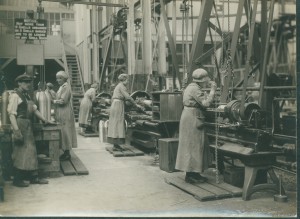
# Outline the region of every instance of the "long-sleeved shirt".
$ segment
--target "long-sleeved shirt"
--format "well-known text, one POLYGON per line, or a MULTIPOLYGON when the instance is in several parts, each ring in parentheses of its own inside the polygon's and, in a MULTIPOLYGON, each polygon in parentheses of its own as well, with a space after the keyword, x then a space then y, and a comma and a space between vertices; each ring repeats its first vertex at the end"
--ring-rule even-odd
POLYGON ((208 96, 205 91, 201 90, 201 87, 195 83, 192 83, 188 85, 184 91, 183 98, 183 105, 188 107, 207 108, 212 103, 213 97, 214 96, 211 92, 208 96))
POLYGON ((113 94, 112 99, 116 99, 123 100, 123 101, 127 100, 133 103, 134 104, 135 104, 134 100, 129 94, 127 91, 127 89, 125 85, 121 82, 115 87, 113 94))

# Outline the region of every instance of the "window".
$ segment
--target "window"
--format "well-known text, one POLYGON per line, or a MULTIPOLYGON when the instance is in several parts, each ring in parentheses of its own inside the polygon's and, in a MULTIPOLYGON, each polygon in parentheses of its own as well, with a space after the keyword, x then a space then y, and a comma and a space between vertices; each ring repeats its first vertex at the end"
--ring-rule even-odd
POLYGON ((0 19, 7 19, 7 12, 5 11, 0 11, 0 19))

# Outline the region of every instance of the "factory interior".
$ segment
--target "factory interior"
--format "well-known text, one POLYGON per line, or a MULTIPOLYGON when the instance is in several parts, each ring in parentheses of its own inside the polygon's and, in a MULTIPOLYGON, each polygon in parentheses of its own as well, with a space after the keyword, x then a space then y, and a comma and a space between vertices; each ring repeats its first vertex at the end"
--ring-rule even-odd
POLYGON ((298 207, 297 170, 297 123, 297 53, 299 34, 300 4, 295 0, 0 0, 0 217, 211 217, 258 217, 297 218, 298 207))

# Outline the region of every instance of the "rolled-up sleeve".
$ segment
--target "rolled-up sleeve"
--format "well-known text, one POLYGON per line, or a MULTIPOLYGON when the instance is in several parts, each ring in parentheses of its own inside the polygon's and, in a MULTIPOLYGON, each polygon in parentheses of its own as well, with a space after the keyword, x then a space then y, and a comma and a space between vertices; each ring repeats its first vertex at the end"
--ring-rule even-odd
POLYGON ((209 107, 213 100, 213 95, 206 95, 205 92, 204 92, 200 90, 194 90, 194 92, 192 94, 193 97, 201 106, 206 108, 209 107))
POLYGON ((56 97, 57 99, 55 100, 60 100, 64 103, 61 103, 61 105, 65 105, 69 104, 71 97, 71 91, 68 86, 69 85, 64 85, 66 84, 62 85, 58 93, 60 94, 56 97))
POLYGON ((17 115, 17 110, 18 106, 22 101, 20 97, 15 93, 11 93, 9 96, 9 101, 7 109, 8 114, 11 115, 17 115))
POLYGON ((125 99, 126 100, 127 100, 133 103, 134 104, 135 104, 134 100, 129 94, 127 91, 127 88, 124 86, 120 86, 120 91, 123 96, 125 99))

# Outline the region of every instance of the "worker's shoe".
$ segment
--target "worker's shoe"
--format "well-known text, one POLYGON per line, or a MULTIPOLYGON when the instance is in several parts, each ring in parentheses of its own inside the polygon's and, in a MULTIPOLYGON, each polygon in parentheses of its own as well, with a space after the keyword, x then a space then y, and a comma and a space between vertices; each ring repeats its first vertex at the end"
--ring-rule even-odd
POLYGON ((187 172, 185 177, 185 181, 188 183, 192 183, 190 184, 197 183, 203 183, 207 181, 207 179, 199 174, 200 173, 188 172, 187 172))
POLYGON ((207 178, 202 176, 198 173, 192 173, 192 178, 193 178, 200 182, 206 182, 207 180, 207 178))
POLYGON ((72 159, 71 158, 71 156, 69 151, 65 151, 64 154, 63 154, 59 157, 60 161, 64 161, 72 159))
POLYGON ((30 185, 22 180, 14 180, 13 183, 14 186, 19 187, 27 187, 30 185))
POLYGON ((113 149, 113 151, 123 151, 123 148, 120 146, 116 144, 114 144, 113 149))
POLYGON ((37 178, 35 178, 29 181, 31 182, 29 183, 34 184, 48 184, 49 183, 48 180, 37 178))

